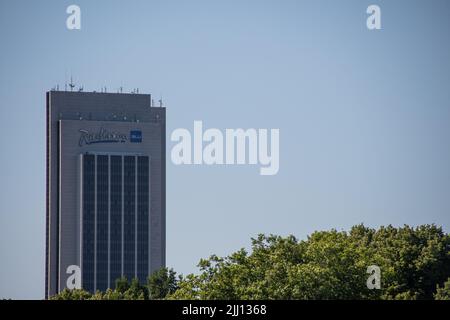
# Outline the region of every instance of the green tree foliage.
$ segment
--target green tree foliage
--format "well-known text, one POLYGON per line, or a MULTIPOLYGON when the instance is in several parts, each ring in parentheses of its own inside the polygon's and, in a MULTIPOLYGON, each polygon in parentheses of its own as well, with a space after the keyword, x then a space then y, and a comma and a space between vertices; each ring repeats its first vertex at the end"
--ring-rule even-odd
POLYGON ((173 269, 162 268, 149 276, 147 284, 148 288, 149 295, 151 299, 164 299, 168 295, 174 293, 178 288, 177 284, 176 273, 173 269))
POLYGON ((65 290, 52 299, 75 299, 79 300, 96 299, 221 299, 434 299, 450 299, 450 236, 434 225, 425 225, 414 228, 407 226, 396 228, 391 226, 372 229, 357 224, 349 232, 327 231, 315 232, 302 242, 292 236, 284 237, 259 235, 256 239, 252 239, 252 248, 250 253, 242 249, 226 257, 212 256, 199 262, 200 273, 177 278, 173 269, 162 268, 150 276, 146 286, 141 285, 137 279, 133 279, 130 285, 125 278, 118 279, 114 290, 108 289, 105 293, 98 292, 93 295, 82 290, 65 290), (367 289, 367 266, 376 265, 381 269, 381 289, 367 289))
POLYGON ((299 241, 293 236, 285 237, 260 235, 252 241, 251 254, 242 249, 224 258, 213 256, 199 262, 200 274, 187 276, 179 282, 179 289, 169 297, 172 299, 433 299, 434 294, 441 298, 448 290, 448 285, 436 294, 436 285, 442 285, 450 277, 450 237, 439 228, 433 225, 426 225, 415 228, 408 227, 396 228, 389 226, 375 230, 359 225, 354 227, 348 232, 331 231, 314 233, 304 241, 299 241), (371 265, 378 265, 381 270, 381 290, 369 290, 366 285, 368 276, 367 267, 371 265))
POLYGON ((65 289, 59 294, 50 298, 53 300, 138 300, 159 299, 164 299, 169 294, 174 293, 177 288, 177 283, 176 274, 172 269, 162 268, 151 275, 146 286, 142 285, 137 278, 132 279, 131 283, 129 283, 125 276, 116 280, 114 290, 108 289, 104 292, 97 291, 94 295, 82 289, 71 290, 65 289))
POLYGON ((435 299, 438 300, 450 300, 450 278, 444 283, 443 287, 441 287, 438 285, 436 294, 435 295, 435 299))
POLYGON ((115 284, 115 290, 119 293, 123 294, 129 289, 129 285, 128 281, 126 277, 123 277, 116 279, 115 284))
POLYGON ((125 292, 123 297, 127 300, 148 300, 148 289, 144 286, 140 284, 138 279, 134 278, 131 282, 130 286, 129 287, 125 292))
POLYGON ((65 289, 60 293, 50 298, 52 300, 90 300, 93 296, 88 292, 84 290, 80 289, 68 290, 70 289, 65 289))

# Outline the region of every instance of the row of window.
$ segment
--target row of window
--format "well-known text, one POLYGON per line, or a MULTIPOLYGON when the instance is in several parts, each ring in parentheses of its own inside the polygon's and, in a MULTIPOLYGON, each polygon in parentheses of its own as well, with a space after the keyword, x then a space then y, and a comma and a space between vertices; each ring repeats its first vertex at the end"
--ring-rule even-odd
POLYGON ((110 277, 109 281, 112 287, 116 279, 123 275, 130 279, 137 275, 141 282, 145 282, 148 275, 149 239, 149 158, 145 156, 139 156, 91 155, 87 154, 82 156, 82 175, 83 243, 82 282, 83 288, 89 291, 100 290, 106 290, 108 286, 108 263, 110 271, 110 277), (108 244, 110 257, 108 262, 108 244), (98 282, 94 286, 94 278, 98 282), (94 275, 96 264, 96 278, 94 275), (123 200, 123 213, 122 210, 122 198, 123 200), (136 258, 138 262, 135 266, 136 258))

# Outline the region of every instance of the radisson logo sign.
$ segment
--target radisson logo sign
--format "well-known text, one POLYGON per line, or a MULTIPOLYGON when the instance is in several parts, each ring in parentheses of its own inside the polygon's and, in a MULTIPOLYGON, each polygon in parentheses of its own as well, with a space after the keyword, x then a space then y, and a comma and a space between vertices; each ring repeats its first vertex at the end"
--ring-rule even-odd
POLYGON ((80 133, 81 133, 79 141, 79 146, 88 145, 98 143, 123 143, 128 140, 128 136, 122 133, 111 131, 102 128, 96 132, 90 132, 87 130, 79 129, 80 133))

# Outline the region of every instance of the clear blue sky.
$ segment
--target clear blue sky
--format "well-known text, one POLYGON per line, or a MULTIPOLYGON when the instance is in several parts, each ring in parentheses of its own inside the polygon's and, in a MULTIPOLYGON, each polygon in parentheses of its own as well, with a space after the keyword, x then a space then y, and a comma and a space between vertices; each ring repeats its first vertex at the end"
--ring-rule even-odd
MULTIPOLYGON (((34 1, 0 0, 0 178, 0 297, 23 298, 42 298, 44 293, 45 222, 45 92, 59 83, 61 88, 70 75, 89 92, 107 86, 111 92, 122 86, 128 91, 139 86, 140 91, 163 96, 168 110, 168 137, 175 128, 192 128, 194 120, 202 120, 205 127, 226 128, 280 128, 280 170, 277 176, 261 176, 255 166, 174 166, 168 156, 167 175, 167 264, 182 273, 193 272, 199 259, 213 253, 224 255, 249 245, 250 238, 260 233, 291 234, 303 239, 312 231, 334 228, 341 230, 361 222, 369 226, 435 223, 450 231, 450 2, 446 0, 396 1, 370 0, 252 1, 136 1, 34 1), (366 7, 377 3, 382 9, 382 31, 369 31, 366 27, 366 7), (66 6, 78 3, 82 12, 82 31, 66 30, 66 6)), ((168 140, 168 155, 173 144, 168 140)))

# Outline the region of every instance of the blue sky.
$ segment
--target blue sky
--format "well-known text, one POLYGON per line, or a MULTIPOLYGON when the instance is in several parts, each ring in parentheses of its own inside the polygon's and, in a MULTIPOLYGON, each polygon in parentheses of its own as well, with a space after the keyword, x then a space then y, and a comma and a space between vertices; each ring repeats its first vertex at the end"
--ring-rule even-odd
MULTIPOLYGON (((259 233, 292 234, 302 239, 313 231, 333 228, 346 230, 354 224, 364 223, 369 226, 436 223, 450 230, 450 20, 450 4, 447 0, 395 1, 370 0, 248 1, 118 1, 24 1, 0 0, 0 146, 0 298, 44 298, 45 216, 45 92, 59 83, 61 89, 72 73, 76 83, 91 91, 105 87, 114 92, 121 86, 129 92, 134 88, 164 98, 168 116, 168 137, 175 128, 193 129, 193 120, 202 120, 205 128, 280 128, 280 170, 276 176, 260 176, 257 166, 175 166, 167 159, 167 264, 183 274, 194 272, 199 259, 214 253, 224 255, 250 244, 250 239, 259 233), (382 14, 382 31, 369 31, 366 27, 366 8, 371 4, 380 5, 382 14), (82 30, 66 30, 66 7, 71 4, 80 5, 82 15, 82 30)), ((168 139, 168 156, 173 145, 168 139)))

